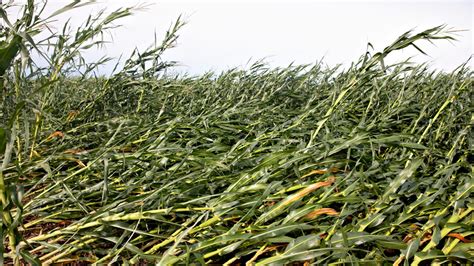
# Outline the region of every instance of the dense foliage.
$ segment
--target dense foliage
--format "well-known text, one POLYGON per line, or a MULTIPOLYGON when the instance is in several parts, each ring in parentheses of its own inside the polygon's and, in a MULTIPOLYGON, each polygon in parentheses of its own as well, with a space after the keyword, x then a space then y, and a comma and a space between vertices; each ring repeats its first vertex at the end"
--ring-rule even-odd
MULTIPOLYGON (((128 60, 123 70, 110 77, 69 76, 70 69, 53 71, 38 70, 34 76, 21 66, 21 58, 8 64, 3 84, 0 140, 3 163, 1 171, 4 255, 19 262, 18 252, 28 263, 57 263, 78 262, 97 263, 224 264, 255 263, 259 265, 295 263, 328 264, 410 263, 414 265, 429 262, 464 264, 472 261, 474 247, 472 243, 473 226, 474 104, 473 71, 464 64, 450 74, 429 70, 426 66, 403 63, 386 67, 382 62, 386 55, 423 39, 453 38, 442 26, 413 35, 409 31, 380 53, 368 53, 348 68, 327 68, 322 64, 275 69, 258 62, 247 70, 230 70, 220 74, 211 73, 197 77, 160 75, 171 63, 159 61, 159 57, 175 40, 175 32, 182 24, 178 21, 170 30, 163 44, 128 60)), ((2 49, 16 40, 8 35, 2 49)), ((24 49, 35 49, 25 37, 24 49)), ((22 38, 24 34, 9 33, 22 38)))

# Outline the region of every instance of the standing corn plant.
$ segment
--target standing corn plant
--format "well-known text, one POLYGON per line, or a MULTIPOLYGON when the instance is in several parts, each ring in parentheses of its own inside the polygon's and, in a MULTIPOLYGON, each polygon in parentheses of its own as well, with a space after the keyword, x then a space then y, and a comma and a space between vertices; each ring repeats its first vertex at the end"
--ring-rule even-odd
MULTIPOLYGON (((14 143, 17 139, 19 124, 19 115, 25 104, 25 99, 21 99, 21 89, 20 85, 23 73, 29 58, 29 54, 27 44, 37 32, 36 26, 38 22, 34 20, 35 6, 33 1, 28 1, 23 11, 21 18, 11 23, 6 12, 11 4, 3 4, 0 8, 0 14, 2 18, 0 49, 0 86, 2 90, 2 121, 0 129, 0 150, 2 157, 2 162, 0 170, 0 190, 2 221, 0 232, 0 237, 3 243, 5 235, 7 235, 11 255, 15 264, 19 264, 19 255, 16 247, 21 238, 18 228, 21 222, 22 214, 21 193, 15 182, 5 183, 4 174, 4 170, 11 160, 14 147, 14 143), (19 53, 21 53, 21 58, 18 62, 16 59, 19 53)), ((28 252, 21 250, 19 252, 25 260, 31 263, 37 264, 37 261, 30 256, 28 252)), ((0 257, 2 265, 5 251, 2 244, 0 257)))

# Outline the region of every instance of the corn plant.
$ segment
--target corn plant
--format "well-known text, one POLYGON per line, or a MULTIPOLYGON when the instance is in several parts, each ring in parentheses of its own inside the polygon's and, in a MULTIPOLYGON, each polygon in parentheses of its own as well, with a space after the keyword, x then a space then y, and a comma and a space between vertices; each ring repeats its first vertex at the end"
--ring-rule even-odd
MULTIPOLYGON (((29 39, 19 36, 20 46, 10 46, 15 36, 7 33, 2 47, 18 50, 4 73, 3 89, 21 92, 1 98, 10 108, 4 108, 0 141, 3 154, 2 181, 3 231, 10 241, 8 258, 20 263, 20 258, 29 263, 161 264, 278 265, 297 263, 318 265, 329 264, 374 264, 417 265, 429 263, 472 264, 474 132, 473 73, 466 63, 449 74, 405 61, 390 66, 385 63, 386 56, 408 46, 423 51, 420 41, 454 40, 455 32, 441 25, 418 33, 406 32, 379 53, 369 50, 348 68, 327 67, 322 64, 272 68, 259 61, 248 68, 194 76, 163 74, 174 62, 162 62, 162 54, 175 44, 181 20, 172 25, 162 43, 156 43, 144 52, 135 51, 110 77, 93 77, 94 63, 86 64, 79 53, 98 40, 94 38, 108 28, 102 13, 92 17, 72 36, 67 29, 51 39, 49 46, 35 45, 51 63, 47 68, 39 68, 30 60, 18 60, 23 48, 36 51, 29 39), (33 100, 23 101, 26 88, 36 88, 33 100), (75 78, 70 73, 84 73, 75 78)), ((122 9, 114 17, 130 14, 122 9)))

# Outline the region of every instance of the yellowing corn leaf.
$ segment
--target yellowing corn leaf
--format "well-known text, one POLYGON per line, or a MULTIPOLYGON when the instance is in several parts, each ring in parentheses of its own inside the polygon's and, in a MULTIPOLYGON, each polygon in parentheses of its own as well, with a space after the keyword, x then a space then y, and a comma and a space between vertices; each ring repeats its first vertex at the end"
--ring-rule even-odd
POLYGON ((304 188, 293 194, 288 196, 273 208, 269 211, 261 215, 256 222, 256 224, 260 224, 265 222, 277 216, 283 212, 288 206, 297 201, 321 187, 326 187, 332 185, 335 181, 335 176, 330 176, 327 181, 318 182, 308 186, 308 187, 304 188))
POLYGON ((52 140, 54 138, 62 138, 64 137, 64 133, 60 131, 56 131, 54 132, 47 137, 47 141, 52 140))
POLYGON ((315 210, 306 215, 305 218, 309 219, 313 219, 320 215, 324 214, 332 216, 335 216, 339 215, 339 212, 331 208, 321 208, 316 210, 315 210))
POLYGON ((448 236, 459 239, 461 241, 465 243, 471 243, 471 240, 465 238, 465 237, 458 233, 449 233, 448 236))

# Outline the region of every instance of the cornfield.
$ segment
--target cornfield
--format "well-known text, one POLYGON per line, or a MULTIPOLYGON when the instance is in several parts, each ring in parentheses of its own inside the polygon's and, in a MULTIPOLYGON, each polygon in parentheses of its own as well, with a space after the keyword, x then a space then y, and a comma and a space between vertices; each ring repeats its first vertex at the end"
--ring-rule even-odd
POLYGON ((114 28, 114 22, 133 13, 132 7, 92 16, 74 33, 67 28, 39 41, 35 38, 55 16, 86 4, 77 0, 49 16, 41 13, 43 4, 28 0, 20 19, 10 22, 8 11, 13 3, 1 4, 0 14, 4 22, 0 32, 1 109, 0 114, 0 188, 2 220, 0 234, 4 244, 0 250, 1 264, 78 264, 241 265, 381 265, 472 264, 474 256, 473 234, 474 106, 473 73, 467 62, 449 74, 405 61, 390 65, 384 63, 386 56, 410 46, 423 53, 419 42, 455 40, 456 32, 442 25, 416 33, 407 31, 382 51, 374 53, 370 49, 349 67, 328 67, 322 64, 273 68, 259 61, 246 70, 236 69, 197 76, 168 75, 164 72, 175 63, 161 61, 162 54, 174 45, 183 22, 179 19, 171 26, 162 43, 155 43, 145 51, 135 51, 111 77, 95 77, 94 68, 111 59, 104 57, 100 62, 86 63, 81 52, 103 44, 102 33, 114 28), (42 67, 31 58, 35 53, 48 62, 48 67, 42 67))

